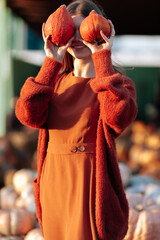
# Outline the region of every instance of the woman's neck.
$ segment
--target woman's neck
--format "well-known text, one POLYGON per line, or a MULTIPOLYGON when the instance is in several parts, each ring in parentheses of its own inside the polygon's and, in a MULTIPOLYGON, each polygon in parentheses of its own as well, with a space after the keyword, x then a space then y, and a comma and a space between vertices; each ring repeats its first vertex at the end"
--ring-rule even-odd
POLYGON ((95 71, 93 61, 90 57, 90 59, 79 59, 75 58, 74 60, 73 58, 73 63, 74 67, 73 72, 74 76, 79 77, 87 78, 91 78, 95 77, 95 71))

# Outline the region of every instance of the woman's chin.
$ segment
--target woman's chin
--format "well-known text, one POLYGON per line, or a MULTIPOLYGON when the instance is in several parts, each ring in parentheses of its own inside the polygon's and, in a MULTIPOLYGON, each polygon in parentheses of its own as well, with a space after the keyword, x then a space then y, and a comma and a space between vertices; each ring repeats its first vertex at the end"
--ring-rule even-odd
POLYGON ((86 58, 91 56, 91 52, 89 48, 85 46, 81 47, 74 47, 69 49, 68 51, 74 58, 81 59, 86 58))

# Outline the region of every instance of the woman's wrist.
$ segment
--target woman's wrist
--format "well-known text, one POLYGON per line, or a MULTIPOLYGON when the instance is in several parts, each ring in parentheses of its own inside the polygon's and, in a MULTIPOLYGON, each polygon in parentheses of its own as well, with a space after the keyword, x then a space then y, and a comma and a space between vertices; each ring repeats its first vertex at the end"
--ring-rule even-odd
POLYGON ((114 69, 112 65, 111 56, 111 50, 103 49, 102 50, 96 51, 96 52, 92 54, 92 57, 94 64, 96 75, 96 77, 101 77, 108 76, 114 74, 114 69))
POLYGON ((46 57, 40 70, 38 74, 35 79, 35 81, 41 84, 42 84, 46 85, 51 86, 53 85, 54 77, 55 76, 57 75, 59 71, 62 66, 62 64, 54 59, 55 58, 51 58, 47 56, 46 57))

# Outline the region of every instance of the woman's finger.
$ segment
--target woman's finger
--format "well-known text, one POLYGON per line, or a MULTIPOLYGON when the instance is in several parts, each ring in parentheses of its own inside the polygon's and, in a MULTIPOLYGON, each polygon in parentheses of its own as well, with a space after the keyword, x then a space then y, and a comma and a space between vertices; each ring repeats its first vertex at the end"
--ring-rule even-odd
POLYGON ((42 36, 45 43, 46 39, 44 32, 45 32, 45 23, 43 23, 42 26, 42 36))
POLYGON ((65 46, 66 48, 70 47, 74 38, 74 35, 67 43, 65 46))
POLYGON ((112 41, 113 43, 112 39, 108 38, 103 32, 101 29, 100 33, 105 42, 108 46, 112 46, 112 41))
POLYGON ((111 31, 110 36, 113 37, 115 36, 115 29, 113 24, 111 20, 109 18, 108 21, 110 23, 111 27, 111 31))
POLYGON ((66 9, 66 6, 67 5, 63 4, 59 7, 65 7, 66 9))
POLYGON ((45 39, 45 44, 44 48, 47 49, 51 48, 51 46, 50 35, 48 35, 45 39))
POLYGON ((89 48, 90 48, 94 45, 96 45, 96 43, 91 43, 84 40, 82 40, 83 44, 87 46, 89 48))
POLYGON ((109 48, 111 48, 113 44, 113 42, 114 36, 109 35, 111 36, 108 38, 106 36, 101 29, 100 33, 105 42, 109 48))
POLYGON ((106 42, 108 42, 108 38, 107 37, 103 32, 101 29, 100 33, 102 37, 105 41, 106 42))

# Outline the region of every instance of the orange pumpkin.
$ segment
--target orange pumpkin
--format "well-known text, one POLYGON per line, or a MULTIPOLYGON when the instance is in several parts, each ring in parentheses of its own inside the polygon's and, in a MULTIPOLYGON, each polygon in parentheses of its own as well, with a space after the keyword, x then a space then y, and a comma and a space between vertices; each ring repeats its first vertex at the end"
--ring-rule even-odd
POLYGON ((157 166, 157 163, 159 166, 160 155, 159 151, 154 149, 149 148, 144 145, 138 145, 134 144, 130 149, 129 154, 129 165, 133 170, 134 166, 136 169, 137 167, 142 168, 147 168, 149 169, 153 167, 157 166))
POLYGON ((58 46, 62 46, 65 45, 74 34, 74 26, 72 18, 68 12, 65 6, 66 5, 62 5, 53 13, 49 16, 45 24, 44 32, 45 36, 51 35, 51 40, 54 44, 58 46))
POLYGON ((94 11, 91 11, 89 15, 83 20, 80 26, 80 34, 83 39, 88 42, 92 43, 97 42, 95 43, 99 43, 103 42, 103 39, 100 33, 101 29, 108 38, 111 32, 111 28, 110 24, 107 19, 102 16, 98 14, 93 10, 94 11))

